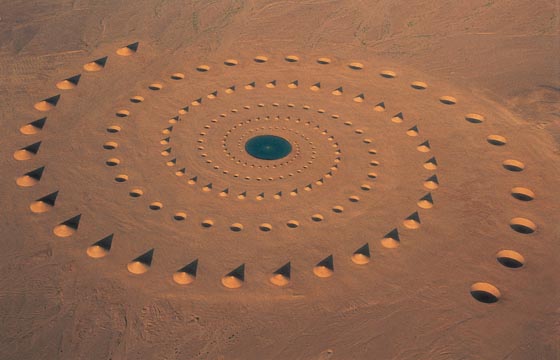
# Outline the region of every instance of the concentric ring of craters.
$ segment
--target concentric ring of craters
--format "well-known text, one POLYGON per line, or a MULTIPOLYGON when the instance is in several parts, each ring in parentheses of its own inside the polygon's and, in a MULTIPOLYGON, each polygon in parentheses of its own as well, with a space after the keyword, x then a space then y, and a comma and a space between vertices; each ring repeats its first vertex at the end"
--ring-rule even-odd
MULTIPOLYGON (((97 192, 105 200, 83 204, 79 193, 64 200, 81 206, 57 211, 59 197, 66 189, 37 194, 28 207, 34 214, 57 213, 50 226, 52 235, 62 239, 81 238, 75 245, 91 258, 108 263, 98 271, 127 271, 136 276, 154 273, 180 287, 205 281, 231 289, 248 288, 252 292, 271 286, 316 289, 320 281, 334 281, 337 273, 354 273, 358 279, 366 279, 376 257, 387 252, 404 252, 434 245, 423 233, 425 227, 438 237, 447 234, 437 230, 442 211, 461 211, 453 195, 466 190, 475 194, 495 184, 482 182, 471 174, 487 172, 509 186, 494 188, 499 198, 519 202, 519 211, 503 217, 498 229, 515 238, 540 236, 539 218, 531 207, 540 190, 529 177, 523 176, 532 166, 515 140, 515 134, 498 126, 504 115, 480 99, 472 99, 468 91, 455 89, 432 79, 428 80, 366 62, 323 57, 272 54, 240 57, 161 71, 159 79, 144 79, 139 73, 132 73, 126 89, 115 89, 116 101, 111 104, 95 104, 103 121, 84 122, 98 141, 90 160, 100 164, 102 171, 71 175, 78 181, 115 188, 116 197, 97 192), (293 151, 279 160, 262 160, 245 153, 245 142, 256 135, 275 135, 289 141, 293 151), (134 221, 119 222, 110 215, 126 211, 134 221), (155 228, 160 229, 158 237, 146 238, 142 235, 155 228), (79 237, 85 226, 88 238, 79 237), (104 229, 91 230, 101 223, 104 229), (484 153, 471 153, 484 147, 484 153)), ((19 132, 34 139, 13 151, 14 161, 33 163, 16 178, 17 186, 32 189, 42 182, 46 169, 37 161, 45 150, 41 139, 47 116, 22 124, 19 132)), ((493 304, 509 294, 499 289, 499 277, 491 285, 482 273, 471 276, 472 281, 455 291, 470 292, 474 300, 493 304)), ((523 269, 532 260, 517 251, 488 247, 480 258, 493 257, 504 267, 523 269)), ((41 114, 59 110, 60 94, 39 100, 33 107, 41 114)), ((84 65, 85 72, 102 74, 109 58, 103 56, 84 65)), ((76 91, 84 80, 78 75, 59 82, 58 89, 76 91)), ((479 214, 471 215, 482 229, 492 207, 486 203, 479 214)), ((139 43, 116 50, 119 56, 134 59, 139 43)), ((223 291, 219 286, 200 286, 202 291, 223 291)), ((56 176, 62 173, 56 164, 46 164, 56 176)), ((69 153, 67 161, 83 161, 78 154, 69 153)), ((516 248, 514 242, 502 248, 516 248)))

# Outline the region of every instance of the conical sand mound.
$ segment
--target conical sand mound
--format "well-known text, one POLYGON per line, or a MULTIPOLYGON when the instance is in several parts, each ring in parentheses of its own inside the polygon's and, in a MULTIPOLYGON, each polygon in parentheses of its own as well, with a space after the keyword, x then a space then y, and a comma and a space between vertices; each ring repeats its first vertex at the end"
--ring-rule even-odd
POLYGON ((173 276, 173 281, 180 285, 187 285, 193 283, 196 279, 198 264, 198 260, 194 260, 194 261, 188 264, 174 273, 173 276))
POLYGON ((133 274, 140 275, 146 273, 150 269, 152 262, 154 250, 153 248, 145 253, 137 257, 127 264, 127 268, 129 272, 133 274))
POLYGON ((245 265, 243 264, 237 268, 228 273, 222 277, 221 282, 224 287, 232 289, 236 289, 242 287, 245 280, 245 265))
POLYGON ((313 269, 313 273, 318 277, 322 278, 326 278, 331 277, 334 273, 334 265, 333 256, 331 255, 317 263, 313 269))
POLYGON ((368 263, 369 263, 371 257, 370 252, 369 244, 366 243, 366 244, 361 247, 358 249, 353 253, 351 258, 354 263, 358 265, 364 265, 368 263))
POLYGON ((274 271, 272 275, 269 279, 270 282, 274 285, 282 287, 287 285, 290 283, 291 279, 291 263, 289 262, 284 265, 275 271, 274 271))
POLYGON ((96 259, 104 257, 109 254, 112 244, 113 238, 113 234, 112 234, 96 242, 87 248, 86 252, 89 257, 96 259))
POLYGON ((78 230, 79 222, 80 224, 81 215, 77 215, 59 224, 53 228, 53 233, 58 237, 64 238, 72 236, 78 230))

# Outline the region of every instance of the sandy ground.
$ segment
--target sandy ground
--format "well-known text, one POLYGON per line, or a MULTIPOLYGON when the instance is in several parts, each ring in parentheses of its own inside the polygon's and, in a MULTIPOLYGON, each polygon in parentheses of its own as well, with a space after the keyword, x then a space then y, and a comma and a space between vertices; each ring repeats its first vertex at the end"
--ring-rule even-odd
POLYGON ((560 124, 559 5, 557 1, 198 1, 4 1, 0 11, 1 171, 0 359, 560 359, 559 275, 560 231, 560 124), (244 152, 244 142, 262 133, 285 137, 294 151, 282 160, 262 161, 244 152))

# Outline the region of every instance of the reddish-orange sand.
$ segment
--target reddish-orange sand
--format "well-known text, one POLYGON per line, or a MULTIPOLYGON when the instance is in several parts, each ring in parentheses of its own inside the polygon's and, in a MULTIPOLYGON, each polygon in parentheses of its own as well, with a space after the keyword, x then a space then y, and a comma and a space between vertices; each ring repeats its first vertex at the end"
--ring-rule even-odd
POLYGON ((509 359, 560 359, 560 150, 560 67, 559 6, 557 1, 324 1, 13 1, 4 1, 0 13, 1 168, 0 359, 509 359), (245 142, 258 135, 273 135, 289 141, 292 152, 279 160, 263 160, 246 153, 245 142))

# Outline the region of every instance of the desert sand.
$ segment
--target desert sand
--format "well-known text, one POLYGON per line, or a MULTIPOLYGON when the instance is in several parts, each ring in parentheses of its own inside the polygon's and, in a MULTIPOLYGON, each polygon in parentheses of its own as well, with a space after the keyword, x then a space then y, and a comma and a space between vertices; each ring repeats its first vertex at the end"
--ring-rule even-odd
POLYGON ((557 1, 129 1, 15 1, 3 1, 0 21, 1 220, 0 359, 560 359, 560 150, 560 68, 559 5, 557 1), (263 134, 283 138, 290 146, 289 154, 277 159, 259 159, 246 150, 247 141, 263 134))

